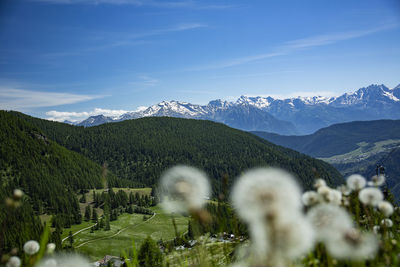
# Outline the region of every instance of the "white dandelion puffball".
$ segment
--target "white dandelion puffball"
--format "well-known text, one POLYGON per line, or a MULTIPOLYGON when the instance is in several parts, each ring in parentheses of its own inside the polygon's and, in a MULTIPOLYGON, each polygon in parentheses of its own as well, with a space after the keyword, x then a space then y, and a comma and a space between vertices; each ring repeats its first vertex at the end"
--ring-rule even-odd
POLYGON ((37 267, 87 267, 91 267, 92 265, 84 258, 83 257, 76 254, 60 254, 53 257, 43 259, 38 263, 37 267))
POLYGON ((340 191, 333 189, 331 189, 330 192, 328 199, 329 203, 336 205, 341 205, 342 201, 342 193, 340 191))
POLYGON ((301 201, 301 191, 294 177, 286 171, 275 168, 258 168, 246 172, 238 178, 233 188, 231 197, 232 203, 240 217, 246 222, 251 223, 255 220, 259 220, 263 221, 267 215, 274 215, 278 216, 282 219, 295 213, 294 211, 300 210, 302 206, 301 201))
POLYGON ((56 247, 57 246, 53 243, 48 243, 46 247, 46 252, 49 254, 53 253, 55 251, 56 247))
POLYGON ((377 252, 378 248, 378 241, 375 235, 371 233, 361 233, 355 229, 351 229, 344 234, 341 238, 337 239, 333 239, 326 243, 327 249, 330 254, 334 257, 338 259, 359 260, 369 259, 374 258, 377 252))
POLYGON ((318 187, 317 191, 320 196, 325 200, 327 201, 329 197, 331 189, 327 186, 321 186, 319 187, 318 187))
POLYGON ((281 254, 288 258, 293 260, 298 258, 302 256, 311 250, 314 246, 315 236, 311 223, 302 216, 298 216, 298 219, 289 223, 286 225, 279 226, 277 231, 278 235, 278 242, 277 246, 281 254))
POLYGON ((318 204, 321 200, 320 196, 317 192, 313 191, 308 191, 304 193, 303 193, 302 197, 302 201, 305 206, 310 206, 318 204))
POLYGON ((21 199, 23 197, 24 193, 22 190, 18 189, 14 189, 13 194, 14 199, 21 199))
POLYGON ((381 225, 387 227, 387 228, 391 228, 393 225, 393 221, 389 219, 385 218, 387 219, 383 219, 381 222, 381 225))
POLYGON ((325 203, 314 206, 307 214, 307 219, 309 220, 315 231, 316 237, 317 240, 323 242, 328 241, 332 239, 336 239, 348 230, 353 228, 353 222, 349 214, 342 208, 338 206, 326 203, 325 203))
POLYGON ((209 197, 210 193, 210 187, 207 176, 202 172, 195 168, 187 166, 175 166, 164 173, 161 178, 160 182, 159 191, 162 207, 169 212, 185 213, 191 210, 196 210, 201 208, 209 197))
POLYGON ((342 195, 346 196, 350 195, 351 191, 351 189, 347 186, 343 184, 343 185, 338 186, 337 189, 339 191, 343 194, 342 195))
POLYGON ((381 210, 382 214, 384 214, 385 217, 389 217, 393 214, 394 210, 393 206, 390 202, 386 201, 380 201, 377 206, 380 212, 381 210))
POLYGON ((385 182, 385 176, 381 174, 382 175, 374 175, 368 183, 369 186, 373 186, 378 187, 384 184, 385 182))
POLYGON ((373 231, 375 234, 379 234, 380 228, 380 226, 378 225, 374 225, 373 227, 373 231))
POLYGON ((33 255, 37 253, 39 251, 40 247, 39 243, 38 242, 34 240, 30 240, 25 243, 23 247, 24 252, 29 255, 33 255))
POLYGON ((362 176, 358 174, 353 174, 348 177, 346 181, 348 188, 349 188, 354 191, 356 191, 360 190, 366 186, 366 179, 362 176))
POLYGON ((12 256, 12 258, 11 256, 6 264, 6 267, 20 267, 21 263, 21 262, 20 258, 16 256, 12 256))
POLYGON ((315 239, 314 238, 314 231, 309 221, 299 212, 297 213, 296 219, 275 225, 273 228, 261 221, 253 221, 249 226, 251 242, 252 246, 251 247, 253 254, 259 261, 268 260, 268 253, 272 252, 288 259, 296 259, 302 256, 308 252, 313 248, 315 239))
POLYGON ((322 179, 318 178, 320 179, 315 180, 315 182, 313 186, 317 189, 322 186, 326 186, 326 181, 322 179))
POLYGON ((378 188, 372 187, 368 187, 370 188, 365 188, 360 191, 358 197, 359 195, 359 199, 363 204, 368 205, 375 206, 380 202, 383 200, 383 193, 378 188))

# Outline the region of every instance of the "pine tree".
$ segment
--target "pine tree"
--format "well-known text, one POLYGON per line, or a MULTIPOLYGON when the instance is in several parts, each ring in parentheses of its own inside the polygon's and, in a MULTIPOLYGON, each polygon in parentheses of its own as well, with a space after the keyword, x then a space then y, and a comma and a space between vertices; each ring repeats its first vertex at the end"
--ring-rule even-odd
POLYGON ((110 221, 108 216, 106 216, 104 230, 106 231, 110 230, 110 221))
POLYGON ((149 236, 144 240, 144 241, 139 250, 138 255, 139 266, 146 267, 155 267, 162 266, 162 253, 155 241, 149 236))
POLYGON ((90 221, 91 217, 91 208, 88 204, 88 206, 86 206, 85 211, 84 219, 86 222, 90 221))
POLYGON ((96 223, 98 219, 98 215, 96 209, 93 209, 92 212, 92 222, 96 223))

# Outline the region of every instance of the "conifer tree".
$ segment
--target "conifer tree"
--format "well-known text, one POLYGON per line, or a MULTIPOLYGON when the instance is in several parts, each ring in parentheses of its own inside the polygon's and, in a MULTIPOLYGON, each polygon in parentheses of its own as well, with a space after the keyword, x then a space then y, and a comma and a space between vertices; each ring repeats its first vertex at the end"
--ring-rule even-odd
POLYGON ((91 217, 91 208, 89 204, 87 207, 86 205, 84 219, 86 222, 90 221, 91 217))
POLYGON ((96 209, 92 209, 92 222, 96 223, 98 219, 98 215, 96 209))
POLYGON ((162 253, 155 241, 149 236, 144 240, 144 241, 139 250, 138 255, 139 266, 146 267, 155 267, 162 266, 162 253))

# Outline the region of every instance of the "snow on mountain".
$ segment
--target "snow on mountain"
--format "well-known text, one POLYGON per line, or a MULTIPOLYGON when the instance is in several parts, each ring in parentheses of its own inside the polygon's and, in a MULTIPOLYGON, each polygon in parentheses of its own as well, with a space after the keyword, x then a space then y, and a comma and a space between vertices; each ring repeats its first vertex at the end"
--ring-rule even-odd
POLYGON ((271 97, 256 96, 256 97, 242 95, 236 101, 230 102, 219 99, 210 101, 207 105, 200 105, 179 101, 165 101, 137 111, 124 114, 117 118, 106 117, 101 115, 90 117, 78 125, 91 126, 109 122, 153 116, 165 116, 186 118, 205 119, 224 123, 229 126, 245 130, 250 130, 268 131, 283 134, 301 134, 310 133, 321 128, 336 123, 358 120, 383 119, 400 119, 400 86, 390 89, 384 85, 371 85, 360 89, 352 93, 346 93, 337 97, 326 97, 320 96, 287 98, 289 99, 275 99, 271 97))

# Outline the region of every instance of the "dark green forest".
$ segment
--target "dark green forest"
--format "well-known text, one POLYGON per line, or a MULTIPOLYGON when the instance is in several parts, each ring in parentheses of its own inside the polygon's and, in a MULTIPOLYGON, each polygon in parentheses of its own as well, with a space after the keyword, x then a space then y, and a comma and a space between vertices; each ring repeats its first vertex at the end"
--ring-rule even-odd
POLYGON ((153 186, 163 171, 168 168, 177 164, 188 164, 205 170, 212 180, 214 192, 218 192, 221 187, 222 176, 228 180, 228 185, 233 184, 233 178, 248 168, 259 166, 277 166, 288 170, 297 175, 301 184, 306 188, 310 188, 315 177, 323 178, 333 185, 342 182, 342 177, 333 167, 326 163, 286 148, 275 145, 251 134, 209 121, 160 117, 145 118, 101 125, 87 128, 79 127, 35 118, 19 113, 14 113, 40 128, 47 136, 69 149, 79 153, 102 165, 106 164, 110 170, 120 178, 130 180, 141 186, 153 186))

